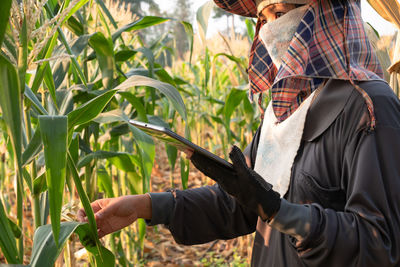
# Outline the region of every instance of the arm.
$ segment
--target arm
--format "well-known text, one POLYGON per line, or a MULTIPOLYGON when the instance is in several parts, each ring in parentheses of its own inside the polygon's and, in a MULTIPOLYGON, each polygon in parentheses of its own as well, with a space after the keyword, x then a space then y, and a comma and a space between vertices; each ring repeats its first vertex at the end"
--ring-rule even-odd
MULTIPOLYGON (((258 216, 250 211, 247 211, 217 185, 194 189, 186 190, 178 190, 174 192, 154 193, 139 195, 131 195, 115 198, 101 199, 94 201, 91 205, 94 211, 100 238, 108 234, 119 230, 131 224, 139 218, 146 219, 149 225, 166 224, 169 229, 178 243, 187 244, 195 244, 208 242, 217 239, 228 239, 254 232, 258 216)), ((85 211, 82 209, 78 211, 78 221, 87 221, 85 211)))
POLYGON ((219 239, 229 239, 254 232, 257 221, 257 215, 241 206, 237 201, 220 188, 217 184, 213 186, 209 186, 181 191, 176 191, 175 203, 171 218, 167 226, 178 243, 187 245, 204 243, 219 239))
POLYGON ((229 195, 217 184, 216 185, 186 190, 177 190, 173 192, 159 193, 150 193, 152 201, 152 220, 148 222, 151 225, 160 224, 164 224, 168 227, 177 243, 185 244, 187 245, 204 243, 218 239, 229 239, 254 232, 257 221, 257 215, 239 204, 233 197, 229 195))

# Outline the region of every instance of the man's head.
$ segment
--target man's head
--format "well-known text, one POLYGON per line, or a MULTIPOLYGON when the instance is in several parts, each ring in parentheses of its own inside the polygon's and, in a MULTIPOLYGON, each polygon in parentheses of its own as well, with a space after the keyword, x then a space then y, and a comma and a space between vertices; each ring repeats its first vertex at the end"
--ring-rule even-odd
POLYGON ((303 4, 282 3, 274 3, 279 1, 264 1, 260 3, 258 7, 263 7, 257 10, 261 10, 260 11, 258 15, 259 19, 260 20, 262 24, 273 21, 282 16, 291 10, 301 6, 303 4), (272 4, 264 5, 265 2, 273 2, 272 4))
POLYGON ((289 47, 291 41, 294 36, 300 22, 304 14, 308 8, 309 5, 289 3, 280 3, 281 1, 277 0, 273 1, 269 0, 260 2, 258 7, 263 6, 259 14, 259 21, 262 25, 259 32, 259 37, 267 50, 269 55, 278 70, 282 64, 283 57, 286 53, 289 47), (264 7, 266 1, 268 5, 264 7))
POLYGON ((289 10, 305 4, 309 2, 309 0, 255 0, 255 2, 257 9, 257 13, 260 17, 261 13, 263 13, 266 8, 270 9, 269 10, 264 12, 269 12, 273 11, 274 8, 281 8, 286 7, 284 8, 289 8, 289 10))

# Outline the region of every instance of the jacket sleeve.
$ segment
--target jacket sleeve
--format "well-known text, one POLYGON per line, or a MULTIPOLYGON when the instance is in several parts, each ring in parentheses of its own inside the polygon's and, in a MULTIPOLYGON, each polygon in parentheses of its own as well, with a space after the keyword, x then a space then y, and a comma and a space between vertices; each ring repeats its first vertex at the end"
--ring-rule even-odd
POLYGON ((346 188, 347 201, 343 212, 338 212, 331 209, 325 209, 317 204, 311 204, 311 211, 312 217, 310 231, 307 237, 300 242, 293 242, 300 256, 306 265, 313 266, 398 266, 400 261, 400 165, 398 161, 400 157, 400 128, 397 124, 398 118, 386 125, 384 118, 374 131, 370 132, 365 130, 357 132, 347 143, 343 161, 343 177, 349 177, 341 181, 342 188, 346 188))
MULTIPOLYGON (((229 239, 255 232, 258 215, 240 205, 236 200, 216 184, 213 186, 207 186, 193 189, 183 190, 175 190, 171 192, 159 193, 150 193, 152 201, 152 220, 147 222, 149 225, 164 224, 168 227, 176 242, 181 244, 190 245, 204 243, 219 239, 229 239)), ((257 148, 259 131, 258 129, 252 142, 243 152, 249 160, 249 164, 253 167, 254 163, 254 152, 257 148)))
POLYGON ((175 203, 171 219, 167 225, 177 243, 188 245, 206 243, 218 239, 229 239, 254 232, 256 227, 257 219, 257 215, 250 211, 246 210, 232 197, 225 192, 217 185, 185 190, 179 190, 175 191, 175 203))

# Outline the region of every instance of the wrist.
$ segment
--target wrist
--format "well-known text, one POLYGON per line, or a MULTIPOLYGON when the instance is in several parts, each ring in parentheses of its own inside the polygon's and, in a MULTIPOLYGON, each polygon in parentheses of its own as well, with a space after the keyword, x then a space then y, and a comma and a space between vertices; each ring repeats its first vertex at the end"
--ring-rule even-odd
POLYGON ((144 219, 149 220, 152 218, 152 214, 151 199, 148 193, 144 194, 138 195, 132 195, 132 201, 133 199, 132 205, 134 206, 137 213, 137 217, 139 218, 143 218, 144 219))

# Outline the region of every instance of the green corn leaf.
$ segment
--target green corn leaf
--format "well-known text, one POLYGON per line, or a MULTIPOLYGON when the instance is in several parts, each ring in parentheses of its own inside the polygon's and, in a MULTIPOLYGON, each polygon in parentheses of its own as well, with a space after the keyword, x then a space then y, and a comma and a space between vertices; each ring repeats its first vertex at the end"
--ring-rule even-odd
POLYGON ((72 175, 75 185, 77 191, 80 199, 85 211, 90 226, 91 234, 93 238, 98 239, 97 228, 94 213, 90 204, 89 198, 84 190, 77 170, 74 162, 70 154, 68 152, 68 167, 72 175))
POLYGON ((30 265, 33 267, 49 267, 53 266, 70 236, 74 233, 77 233, 81 242, 89 252, 95 256, 96 260, 96 266, 115 266, 115 258, 112 253, 93 239, 90 228, 87 223, 71 222, 62 222, 60 228, 60 241, 59 245, 56 244, 52 233, 51 225, 40 226, 35 232, 34 237, 34 241, 32 255, 30 265), (101 253, 98 253, 100 249, 101 253))
POLYGON ((63 199, 66 174, 67 147, 68 125, 68 120, 67 116, 39 116, 39 124, 44 148, 44 152, 46 167, 46 179, 48 188, 50 204, 50 215, 54 237, 57 245, 59 236, 62 203, 63 199))
POLYGON ((181 178, 182 185, 183 189, 187 189, 188 182, 189 170, 189 160, 181 157, 180 160, 181 178))
MULTIPOLYGON (((50 62, 46 61, 44 63, 37 67, 36 74, 33 81, 31 89, 34 93, 36 93, 40 86, 45 76, 45 70, 49 63, 50 62)), ((43 59, 51 57, 57 42, 58 33, 55 33, 53 37, 50 40, 46 48, 46 52, 43 58, 43 59)))
POLYGON ((57 245, 54 238, 52 234, 52 230, 51 225, 45 225, 38 228, 35 232, 33 240, 34 241, 33 246, 32 254, 30 264, 33 267, 52 267, 62 250, 65 244, 68 239, 75 231, 81 224, 77 222, 63 222, 60 226, 59 244, 57 245))
POLYGON ((115 197, 112 186, 112 179, 106 170, 103 166, 102 166, 97 169, 97 174, 99 185, 99 189, 105 192, 105 196, 111 198, 115 197))
POLYGON ((193 52, 194 38, 194 33, 192 24, 189 23, 185 21, 181 21, 181 23, 183 26, 188 38, 189 46, 190 55, 189 58, 189 64, 191 64, 193 52))
POLYGON ((45 173, 42 174, 38 176, 38 177, 34 179, 33 184, 33 194, 34 196, 38 196, 43 192, 46 190, 47 190, 46 177, 45 173))
MULTIPOLYGON (((16 70, 12 64, 0 54, 0 105, 2 112, 2 116, 7 126, 7 131, 11 141, 11 144, 14 155, 15 166, 17 167, 16 173, 17 181, 17 210, 18 226, 22 228, 23 214, 23 190, 22 160, 22 121, 21 88, 20 88, 18 75, 16 70)), ((23 238, 19 238, 19 254, 18 258, 23 258, 23 238)))
POLYGON ((246 17, 245 22, 247 30, 247 34, 248 36, 249 42, 252 42, 254 39, 255 32, 254 30, 256 25, 253 19, 247 18, 246 17))
POLYGON ((22 170, 22 174, 25 181, 28 186, 29 189, 32 193, 33 188, 31 175, 29 173, 26 169, 27 168, 23 168, 22 170))
POLYGON ((22 122, 21 111, 21 103, 19 81, 17 72, 13 65, 6 59, 1 55, 0 56, 0 106, 2 110, 2 116, 8 127, 8 133, 11 140, 12 145, 17 162, 17 163, 21 168, 22 135, 21 120, 22 122))
MULTIPOLYGON (((155 156, 155 146, 152 138, 137 128, 129 124, 129 118, 119 110, 115 110, 101 115, 97 118, 96 117, 96 122, 101 123, 109 123, 118 121, 122 121, 127 123, 130 130, 133 134, 135 143, 136 143, 139 149, 140 160, 138 164, 141 168, 143 180, 143 192, 148 192, 150 188, 149 187, 151 177, 151 173, 154 162, 155 156)), ((135 171, 133 164, 123 165, 125 162, 120 161, 122 157, 114 157, 109 160, 119 168, 124 169, 128 167, 127 171, 131 172, 135 171)), ((129 155, 131 156, 130 160, 135 161, 133 155, 129 155)))
POLYGON ((45 65, 44 74, 44 81, 49 91, 51 97, 53 101, 53 104, 57 107, 56 91, 56 87, 55 86, 52 72, 49 64, 47 64, 45 65))
POLYGON ((130 77, 114 89, 121 90, 126 90, 132 87, 137 86, 147 86, 152 87, 158 90, 163 94, 170 100, 174 107, 184 120, 187 121, 187 116, 186 109, 185 105, 181 96, 176 88, 169 84, 158 81, 144 76, 135 75, 130 77))
POLYGON ((247 92, 246 90, 232 89, 229 94, 223 109, 224 120, 227 126, 228 125, 229 125, 233 112, 237 106, 241 103, 243 99, 247 97, 247 92))
POLYGON ((114 28, 117 29, 117 24, 112 15, 104 3, 104 1, 100 0, 96 0, 96 2, 101 8, 107 17, 110 21, 114 28))
POLYGON ((42 146, 42 141, 40 129, 39 127, 35 132, 33 136, 28 145, 24 151, 22 155, 22 166, 24 167, 28 164, 40 153, 42 146))
POLYGON ((112 85, 115 66, 115 62, 112 42, 107 39, 102 33, 98 32, 90 36, 89 42, 90 46, 95 50, 102 76, 103 85, 106 89, 110 89, 112 85))
POLYGON ((84 230, 78 232, 78 234, 82 243, 86 248, 89 251, 95 255, 97 266, 114 266, 114 263, 110 265, 100 265, 104 261, 110 263, 115 260, 113 255, 101 245, 98 238, 97 227, 93 210, 90 204, 89 198, 84 190, 77 170, 74 162, 70 154, 68 154, 68 167, 71 173, 79 196, 87 217, 88 219, 88 224, 83 224, 84 230))
MULTIPOLYGON (((97 9, 97 13, 100 20, 101 27, 103 28, 109 37, 111 38, 111 31, 109 25, 109 24, 106 20, 104 15, 99 6, 98 4, 96 8, 97 9)), ((111 47, 113 43, 111 39, 110 39, 111 47)))
POLYGON ((165 145, 168 159, 169 165, 170 163, 171 171, 174 170, 178 154, 178 151, 176 147, 167 144, 165 145))
POLYGON ((69 130, 72 131, 74 126, 80 125, 86 123, 90 121, 100 114, 109 101, 110 101, 117 91, 118 90, 114 89, 106 92, 98 96, 81 106, 77 108, 68 114, 68 120, 69 130))
POLYGON ((145 108, 142 102, 142 101, 133 94, 129 92, 119 92, 119 96, 120 95, 124 98, 135 108, 137 112, 137 116, 140 121, 147 122, 147 117, 145 108))
POLYGON ((132 57, 137 54, 137 51, 133 50, 120 50, 122 51, 118 51, 115 55, 115 61, 118 62, 124 62, 128 60, 132 57))
MULTIPOLYGON (((72 65, 72 69, 76 74, 82 81, 85 86, 87 86, 87 83, 86 78, 83 73, 83 71, 75 57, 71 57, 72 65)), ((73 51, 69 45, 67 40, 63 32, 59 26, 57 30, 61 43, 64 45, 66 50, 69 55, 73 55, 73 51)), ((73 13, 77 11, 76 7, 82 4, 83 2, 83 4, 89 0, 82 0, 74 7, 66 18, 67 20, 71 15, 72 17, 73 13)), ((45 4, 45 9, 53 19, 54 15, 51 7, 50 6, 50 1, 45 4)), ((33 90, 34 86, 32 86, 32 89, 35 93, 35 90, 33 90)))
POLYGON ((19 239, 21 237, 22 233, 21 228, 13 221, 9 218, 8 217, 8 221, 12 231, 15 237, 19 239))
POLYGON ((36 96, 31 89, 27 86, 25 86, 24 96, 26 97, 36 109, 40 115, 46 115, 48 114, 46 110, 44 108, 41 103, 37 98, 36 96))
POLYGON ((84 34, 84 28, 83 26, 75 17, 71 16, 68 20, 66 25, 69 30, 75 34, 75 35, 80 36, 84 34))
POLYGON ((205 52, 204 66, 205 72, 204 85, 204 91, 206 91, 207 90, 210 78, 210 74, 211 70, 210 65, 210 55, 208 47, 206 47, 205 52))
POLYGON ((141 52, 146 57, 148 61, 148 65, 149 77, 153 77, 154 64, 155 58, 154 60, 154 55, 152 50, 148 48, 144 47, 141 47, 135 50, 136 51, 141 52))
POLYGON ((115 266, 115 257, 112 252, 107 249, 103 246, 102 246, 98 240, 99 239, 93 239, 92 237, 90 228, 88 224, 82 224, 76 229, 76 233, 77 233, 81 242, 85 247, 87 251, 88 251, 94 255, 96 262, 96 267, 111 267, 115 266))
POLYGON ((228 138, 228 142, 231 143, 232 141, 232 136, 233 134, 230 128, 230 123, 233 112, 237 106, 241 103, 244 98, 247 98, 247 91, 244 90, 232 89, 229 94, 227 98, 226 102, 223 108, 223 111, 224 125, 227 132, 228 138))
POLYGON ((3 0, 2 2, 2 6, 0 10, 0 48, 2 45, 2 41, 3 43, 4 35, 8 24, 9 14, 10 16, 10 11, 12 0, 3 0))
POLYGON ((18 256, 18 252, 17 249, 16 242, 9 220, 6 213, 1 199, 0 200, 0 233, 1 231, 0 238, 0 247, 2 252, 8 263, 13 264, 21 263, 21 262, 18 256))
POLYGON ((129 153, 123 152, 100 151, 95 151, 95 152, 88 154, 80 159, 77 165, 78 168, 81 168, 89 164, 92 160, 97 159, 106 159, 113 163, 113 164, 117 166, 117 168, 126 172, 134 172, 135 170, 135 165, 140 165, 138 161, 131 155, 129 153))
POLYGON ((139 243, 141 248, 143 249, 144 247, 144 240, 146 232, 146 223, 144 219, 140 218, 137 221, 138 228, 139 232, 139 243))
POLYGON ((123 32, 135 31, 143 29, 152 26, 163 23, 169 20, 168 18, 165 18, 153 16, 146 16, 134 22, 125 25, 112 34, 112 39, 113 43, 123 32))
POLYGON ((61 25, 66 21, 77 11, 86 4, 89 0, 82 0, 75 4, 75 5, 68 13, 66 17, 64 19, 61 25))
POLYGON ((141 168, 143 180, 143 192, 149 192, 150 186, 151 174, 154 162, 155 156, 155 146, 152 138, 137 128, 128 123, 130 129, 133 134, 136 144, 138 145, 142 168, 141 168))
POLYGON ((156 74, 159 80, 163 82, 168 83, 176 87, 177 85, 176 81, 175 81, 165 69, 162 69, 157 63, 156 68, 159 69, 155 71, 156 74))
POLYGON ((224 53, 219 53, 215 55, 213 61, 215 61, 218 57, 223 56, 234 62, 237 66, 241 74, 244 81, 248 82, 248 75, 246 72, 247 62, 244 60, 235 56, 224 53))

